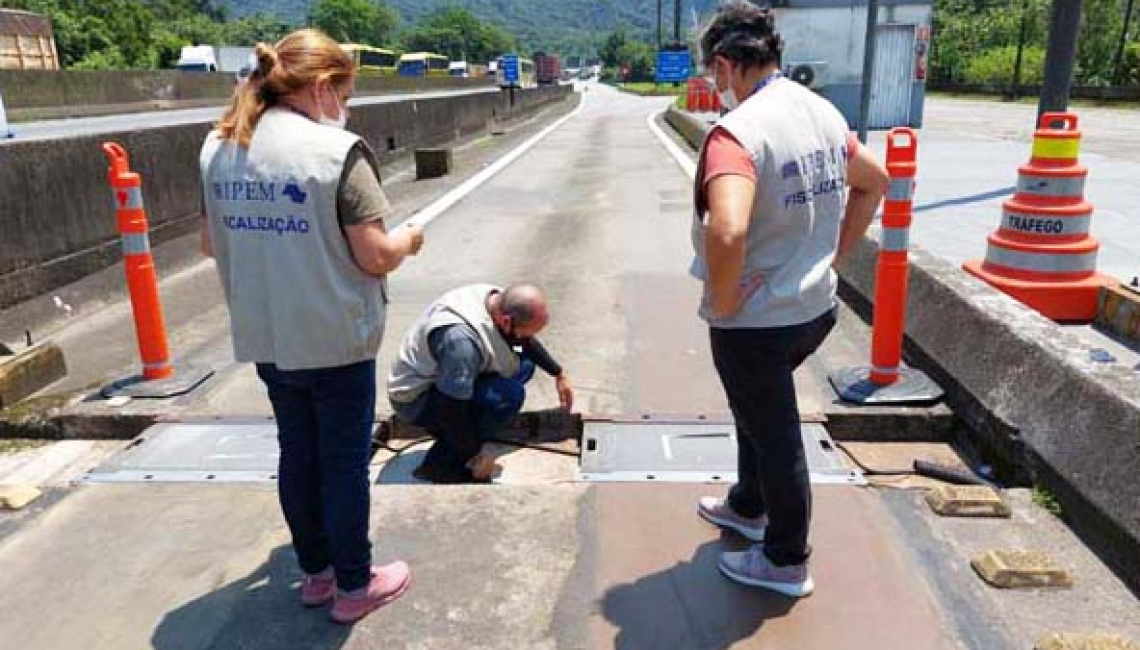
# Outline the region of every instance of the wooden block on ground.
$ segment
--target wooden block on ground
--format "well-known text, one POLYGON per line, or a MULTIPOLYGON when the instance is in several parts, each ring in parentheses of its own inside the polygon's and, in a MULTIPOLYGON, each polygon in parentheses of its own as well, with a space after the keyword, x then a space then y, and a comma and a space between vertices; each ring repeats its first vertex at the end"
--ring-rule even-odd
POLYGON ((991 550, 973 559, 970 564, 983 580, 996 587, 1013 589, 1024 588, 1067 588, 1072 586, 1072 579, 1068 572, 1061 568, 1044 551, 1030 550, 991 550))
POLYGON ((1007 518, 1011 516, 1011 510, 998 491, 989 486, 974 486, 940 485, 927 492, 926 501, 935 512, 942 516, 1007 518))
POLYGON ((417 149, 414 155, 415 159, 417 180, 421 180, 442 177, 448 175, 452 169, 452 151, 448 149, 417 149))
POLYGON ((1098 305, 1096 321, 1099 325, 1120 336, 1134 342, 1140 342, 1140 293, 1121 286, 1110 286, 1101 288, 1098 298, 1098 305))
POLYGON ((1035 646, 1035 650, 1140 650, 1140 646, 1118 635, 1104 634, 1068 634, 1052 633, 1038 640, 1035 646))
POLYGON ((0 486, 0 510, 18 510, 23 508, 40 497, 42 493, 39 489, 29 486, 21 486, 12 485, 8 486, 0 486))
POLYGON ((14 356, 0 359, 0 408, 8 408, 67 375, 67 371, 62 349, 53 343, 48 343, 35 346, 14 356))

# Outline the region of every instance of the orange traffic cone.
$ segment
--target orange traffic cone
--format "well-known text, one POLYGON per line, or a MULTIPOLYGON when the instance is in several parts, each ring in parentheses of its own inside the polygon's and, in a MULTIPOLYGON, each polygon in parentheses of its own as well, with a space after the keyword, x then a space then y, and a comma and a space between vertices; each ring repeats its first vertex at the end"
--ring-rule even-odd
POLYGON ((1003 204, 1002 222, 997 231, 988 237, 985 261, 970 261, 962 266, 965 270, 1052 319, 1060 321, 1090 321, 1095 319, 1099 289, 1115 281, 1096 272, 1096 261, 1099 244, 1090 234, 1093 206, 1083 198, 1087 169, 1078 163, 1080 140, 1077 115, 1069 113, 1046 113, 1035 133, 1031 161, 1019 168, 1017 194, 1003 204))

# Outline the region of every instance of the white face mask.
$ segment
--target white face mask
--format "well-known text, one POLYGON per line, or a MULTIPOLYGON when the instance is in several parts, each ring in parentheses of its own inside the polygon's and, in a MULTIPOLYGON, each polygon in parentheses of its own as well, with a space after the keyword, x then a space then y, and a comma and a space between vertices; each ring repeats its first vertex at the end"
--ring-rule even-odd
POLYGON ((334 101, 337 105, 339 110, 338 116, 334 118, 326 116, 323 110, 321 103, 317 101, 318 115, 318 122, 323 125, 343 130, 347 124, 347 111, 340 105, 338 96, 337 98, 334 92, 334 101))
POLYGON ((728 75, 729 83, 728 87, 724 90, 716 89, 722 106, 726 111, 734 110, 740 105, 740 101, 731 83, 732 76, 730 71, 728 75))

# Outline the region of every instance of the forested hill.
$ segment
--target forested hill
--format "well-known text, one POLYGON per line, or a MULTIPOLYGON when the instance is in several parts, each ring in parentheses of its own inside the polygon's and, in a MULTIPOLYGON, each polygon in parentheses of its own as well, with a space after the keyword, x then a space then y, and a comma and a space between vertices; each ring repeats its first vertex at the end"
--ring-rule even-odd
MULTIPOLYGON (((596 44, 610 32, 620 26, 649 41, 655 36, 657 0, 388 0, 388 4, 398 11, 405 26, 412 24, 424 15, 445 6, 463 6, 480 18, 498 23, 529 47, 563 50, 588 42, 596 44)), ((257 13, 267 13, 289 23, 304 22, 310 0, 226 0, 232 13, 239 16, 257 13)), ((682 18, 682 33, 689 33, 693 25, 692 7, 703 16, 717 4, 717 0, 685 0, 682 18)), ((673 0, 663 0, 665 36, 668 40, 673 28, 673 0)))

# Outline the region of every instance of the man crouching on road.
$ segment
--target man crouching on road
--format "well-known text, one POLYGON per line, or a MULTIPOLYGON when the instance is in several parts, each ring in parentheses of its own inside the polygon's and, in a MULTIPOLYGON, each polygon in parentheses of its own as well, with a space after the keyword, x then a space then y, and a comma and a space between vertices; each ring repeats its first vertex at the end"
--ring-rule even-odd
POLYGON ((506 288, 480 284, 455 289, 434 302, 411 328, 403 341, 388 382, 389 401, 399 418, 429 431, 436 441, 413 476, 436 483, 488 482, 496 469, 492 457, 481 452, 483 443, 497 434, 520 412, 525 398, 525 384, 532 378, 536 365, 555 378, 561 407, 568 412, 572 408, 573 392, 566 373, 535 337, 547 324, 549 318, 545 298, 538 288, 527 285, 506 288))

